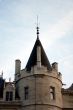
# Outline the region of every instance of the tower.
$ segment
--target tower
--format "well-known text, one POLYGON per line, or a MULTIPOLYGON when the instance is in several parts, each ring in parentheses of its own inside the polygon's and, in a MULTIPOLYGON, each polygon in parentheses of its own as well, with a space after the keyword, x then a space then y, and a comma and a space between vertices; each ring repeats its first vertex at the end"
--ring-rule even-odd
POLYGON ((49 61, 42 45, 40 40, 39 39, 39 28, 37 25, 37 37, 36 41, 29 58, 27 63, 25 69, 20 70, 20 60, 16 60, 16 67, 15 80, 16 88, 17 88, 20 99, 22 102, 22 110, 42 110, 40 109, 45 110, 62 110, 62 96, 61 92, 62 84, 61 74, 62 73, 58 72, 58 63, 55 62, 51 65, 49 61))

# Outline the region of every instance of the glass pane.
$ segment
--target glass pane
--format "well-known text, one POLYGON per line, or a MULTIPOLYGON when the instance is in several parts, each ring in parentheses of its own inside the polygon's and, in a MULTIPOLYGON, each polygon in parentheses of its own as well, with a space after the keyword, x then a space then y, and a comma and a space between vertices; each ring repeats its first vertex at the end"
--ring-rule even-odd
POLYGON ((10 100, 9 99, 9 92, 6 92, 6 101, 10 100))
POLYGON ((13 92, 10 92, 10 101, 14 100, 13 99, 13 92))

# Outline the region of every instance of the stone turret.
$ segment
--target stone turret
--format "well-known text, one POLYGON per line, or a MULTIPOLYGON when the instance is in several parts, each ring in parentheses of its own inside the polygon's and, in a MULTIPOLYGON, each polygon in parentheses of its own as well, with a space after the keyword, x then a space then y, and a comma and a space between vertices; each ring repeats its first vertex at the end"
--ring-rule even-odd
POLYGON ((31 53, 27 63, 25 67, 25 69, 21 70, 20 66, 21 68, 20 61, 18 60, 16 60, 16 72, 15 72, 17 77, 16 78, 16 85, 19 95, 20 99, 22 102, 23 110, 42 110, 40 109, 47 110, 62 110, 62 96, 61 91, 62 85, 62 81, 60 77, 60 75, 58 71, 58 63, 56 63, 56 62, 52 64, 52 67, 49 61, 42 45, 40 40, 39 39, 39 29, 37 26, 37 38, 31 53), (19 74, 19 78, 18 76, 19 74))
POLYGON ((48 110, 62 110, 62 96, 61 91, 62 85, 62 81, 59 74, 58 69, 58 63, 56 63, 56 62, 51 65, 44 50, 42 45, 39 39, 40 38, 37 38, 34 46, 31 53, 25 68, 26 69, 20 70, 20 62, 18 59, 16 62, 16 74, 20 74, 20 75, 16 81, 16 85, 19 93, 19 96, 23 103, 23 110, 39 110, 41 109, 46 110, 50 109, 48 110), (19 70, 18 68, 19 66, 19 70))

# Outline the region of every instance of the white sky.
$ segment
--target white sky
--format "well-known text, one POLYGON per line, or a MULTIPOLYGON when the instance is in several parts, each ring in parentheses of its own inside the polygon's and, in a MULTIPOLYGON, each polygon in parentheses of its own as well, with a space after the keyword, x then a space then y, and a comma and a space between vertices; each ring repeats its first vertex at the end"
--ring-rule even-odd
POLYGON ((7 80, 11 77, 13 81, 14 76, 15 66, 15 59, 20 59, 22 62, 22 68, 25 68, 27 61, 30 55, 32 49, 34 45, 36 38, 36 20, 38 14, 39 18, 40 35, 40 39, 42 43, 48 57, 51 63, 52 63, 55 61, 59 63, 59 71, 62 73, 63 81, 67 86, 68 88, 73 82, 73 0, 0 0, 0 75, 3 69, 4 74, 4 78, 7 80))

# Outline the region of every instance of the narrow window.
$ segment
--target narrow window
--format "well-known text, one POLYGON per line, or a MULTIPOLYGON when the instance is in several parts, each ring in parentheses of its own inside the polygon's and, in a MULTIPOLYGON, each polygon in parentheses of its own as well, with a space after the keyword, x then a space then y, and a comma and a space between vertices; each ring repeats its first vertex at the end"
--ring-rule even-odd
POLYGON ((6 92, 6 101, 10 100, 9 99, 9 92, 6 92))
POLYGON ((28 89, 30 89, 28 87, 24 87, 24 97, 26 101, 28 98, 28 91, 29 93, 28 89))
POLYGON ((12 101, 13 99, 13 92, 11 91, 7 91, 6 94, 6 101, 12 101))
POLYGON ((53 100, 55 99, 55 87, 52 87, 51 85, 50 90, 50 99, 53 100))
POLYGON ((13 92, 10 92, 10 101, 14 100, 13 99, 13 92))

